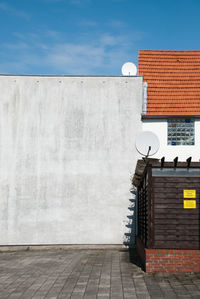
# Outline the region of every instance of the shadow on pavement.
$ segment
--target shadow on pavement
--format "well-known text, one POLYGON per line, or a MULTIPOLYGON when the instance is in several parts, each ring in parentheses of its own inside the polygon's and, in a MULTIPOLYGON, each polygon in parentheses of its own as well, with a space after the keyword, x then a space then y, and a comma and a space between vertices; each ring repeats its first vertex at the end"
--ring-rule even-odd
POLYGON ((144 268, 141 262, 138 254, 137 253, 136 248, 129 248, 129 259, 131 263, 139 267, 139 269, 140 267, 143 272, 144 270, 144 268))

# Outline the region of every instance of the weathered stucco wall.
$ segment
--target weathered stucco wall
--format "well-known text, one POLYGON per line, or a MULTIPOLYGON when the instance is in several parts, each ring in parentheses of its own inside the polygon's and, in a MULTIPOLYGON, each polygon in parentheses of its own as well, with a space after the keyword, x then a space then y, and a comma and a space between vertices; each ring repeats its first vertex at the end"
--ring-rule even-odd
POLYGON ((180 161, 186 161, 187 158, 191 156, 192 157, 192 161, 199 161, 200 157, 200 120, 196 119, 195 122, 195 145, 186 146, 180 145, 175 146, 169 145, 167 144, 168 140, 168 124, 166 119, 160 120, 143 120, 143 130, 146 131, 151 131, 155 133, 158 137, 160 142, 160 147, 158 151, 153 157, 155 158, 159 158, 159 159, 165 156, 166 161, 172 161, 177 155, 179 160, 180 161))
POLYGON ((142 102, 142 77, 51 77, 29 76, 0 76, 0 229, 1 233, 0 244, 6 245, 31 244, 119 244, 123 242, 127 219, 129 200, 130 177, 134 170, 137 157, 135 146, 135 136, 142 128, 140 117, 142 102))

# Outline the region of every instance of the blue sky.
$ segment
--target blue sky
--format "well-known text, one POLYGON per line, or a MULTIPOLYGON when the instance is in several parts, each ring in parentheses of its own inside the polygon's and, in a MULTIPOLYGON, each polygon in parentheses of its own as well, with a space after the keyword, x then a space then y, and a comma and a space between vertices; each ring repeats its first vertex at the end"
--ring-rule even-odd
POLYGON ((131 61, 137 64, 138 49, 200 50, 200 40, 199 36, 200 22, 200 0, 185 1, 175 0, 146 0, 140 1, 128 0, 5 0, 0 2, 0 74, 32 74, 97 75, 121 75, 121 67, 124 62, 131 61))

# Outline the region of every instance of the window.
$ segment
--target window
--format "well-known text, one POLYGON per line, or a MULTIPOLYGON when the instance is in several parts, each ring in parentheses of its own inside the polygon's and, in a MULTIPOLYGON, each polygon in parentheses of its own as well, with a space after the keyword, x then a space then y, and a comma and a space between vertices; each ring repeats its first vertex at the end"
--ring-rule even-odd
POLYGON ((194 145, 194 120, 188 119, 169 119, 168 122, 168 145, 194 145))

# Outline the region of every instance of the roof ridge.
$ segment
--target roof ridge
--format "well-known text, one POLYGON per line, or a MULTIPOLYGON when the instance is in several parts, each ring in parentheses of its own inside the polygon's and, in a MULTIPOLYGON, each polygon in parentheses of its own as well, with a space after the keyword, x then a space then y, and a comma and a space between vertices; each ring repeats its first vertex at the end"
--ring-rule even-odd
POLYGON ((140 53, 144 51, 145 52, 161 52, 163 53, 168 52, 172 53, 170 52, 182 52, 180 53, 185 52, 187 53, 196 52, 194 53, 199 52, 200 54, 200 50, 160 50, 146 49, 140 49, 139 52, 140 53))

